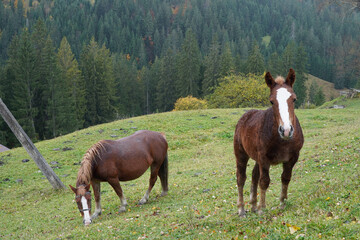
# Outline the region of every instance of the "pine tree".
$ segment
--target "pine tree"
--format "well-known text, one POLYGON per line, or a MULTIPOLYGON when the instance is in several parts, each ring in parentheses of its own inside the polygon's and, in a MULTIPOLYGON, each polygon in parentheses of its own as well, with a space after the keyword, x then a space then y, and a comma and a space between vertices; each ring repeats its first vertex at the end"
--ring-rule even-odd
POLYGON ((37 113, 35 117, 35 128, 40 140, 41 139, 45 139, 46 137, 50 137, 49 130, 46 129, 48 118, 48 112, 47 114, 49 99, 48 100, 49 94, 45 92, 49 90, 49 86, 48 84, 53 75, 52 69, 48 67, 49 64, 49 60, 44 52, 44 48, 48 37, 48 33, 44 23, 42 19, 39 19, 36 23, 32 32, 31 37, 32 42, 35 54, 35 64, 37 71, 38 76, 34 79, 36 82, 36 86, 34 94, 34 104, 37 108, 37 113))
POLYGON ((315 99, 315 102, 314 102, 316 106, 320 106, 325 103, 326 99, 325 101, 325 96, 321 87, 319 87, 317 92, 316 93, 314 101, 315 99))
POLYGON ((264 73, 265 67, 264 62, 264 58, 260 51, 259 47, 255 41, 253 44, 253 46, 247 61, 246 64, 246 72, 248 73, 252 73, 258 75, 260 75, 264 73))
POLYGON ((185 34, 185 38, 181 47, 181 50, 178 55, 177 62, 177 73, 178 77, 177 86, 177 91, 181 97, 185 97, 189 95, 196 97, 199 95, 199 87, 200 71, 201 57, 200 52, 196 38, 194 34, 190 28, 185 34))
POLYGON ((281 75, 283 70, 281 64, 281 60, 277 52, 273 52, 275 53, 272 53, 268 62, 268 71, 274 76, 281 75))
MULTIPOLYGON (((61 80, 64 81, 64 93, 63 97, 66 101, 63 107, 63 113, 60 117, 65 127, 67 125, 66 132, 71 132, 79 129, 83 127, 84 122, 85 104, 85 90, 84 81, 81 75, 77 60, 75 58, 73 53, 72 53, 70 45, 65 36, 61 42, 58 50, 57 57, 57 65, 59 69, 60 77, 61 80)), ((64 132, 60 129, 60 133, 64 132)))
POLYGON ((228 42, 227 42, 224 47, 221 55, 220 56, 220 60, 219 62, 220 66, 219 73, 221 78, 230 75, 235 70, 234 61, 230 47, 230 43, 228 42))
POLYGON ((218 79, 220 76, 219 64, 220 46, 217 40, 217 37, 213 37, 213 41, 210 47, 209 52, 207 56, 205 56, 204 63, 205 70, 204 73, 204 78, 202 84, 202 91, 204 96, 213 93, 213 92, 216 86, 217 88, 218 83, 218 79))
POLYGON ((175 92, 176 73, 175 60, 175 56, 172 50, 169 48, 165 55, 160 61, 161 69, 156 90, 156 102, 157 108, 161 111, 171 111, 174 107, 173 105, 177 98, 175 92))
POLYGON ((114 74, 115 76, 116 88, 117 104, 116 106, 120 117, 136 116, 144 113, 144 101, 146 93, 143 87, 142 80, 138 76, 136 65, 129 59, 122 55, 117 56, 114 64, 115 68, 114 74))
POLYGON ((115 92, 113 65, 109 50, 104 45, 100 48, 96 41, 92 38, 89 44, 84 49, 81 55, 81 69, 85 83, 85 95, 86 103, 85 120, 84 125, 85 127, 113 120, 115 116, 114 102, 115 92))
POLYGON ((34 49, 30 39, 30 35, 27 29, 24 29, 20 37, 21 38, 14 37, 9 48, 9 59, 7 63, 7 70, 8 72, 7 77, 11 77, 11 88, 13 91, 13 96, 9 101, 10 109, 17 120, 27 134, 32 140, 36 140, 36 133, 34 120, 37 112, 37 108, 34 103, 34 97, 36 89, 36 84, 35 80, 39 77, 36 68, 36 59, 34 49))

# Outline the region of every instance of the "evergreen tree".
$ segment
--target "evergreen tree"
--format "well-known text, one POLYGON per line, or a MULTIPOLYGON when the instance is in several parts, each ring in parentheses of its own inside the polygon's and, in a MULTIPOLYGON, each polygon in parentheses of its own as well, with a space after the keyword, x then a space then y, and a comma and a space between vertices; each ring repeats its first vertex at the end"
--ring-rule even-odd
MULTIPOLYGON (((63 107, 63 112, 61 116, 59 116, 66 127, 66 132, 72 132, 79 129, 83 127, 84 122, 85 104, 85 90, 84 81, 81 75, 77 60, 75 58, 73 53, 72 53, 70 45, 65 36, 61 42, 57 55, 57 65, 59 69, 59 77, 64 83, 64 93, 63 97, 65 101, 63 107)), ((63 130, 59 129, 60 133, 63 133, 63 130)))
POLYGON ((60 128, 62 133, 66 132, 66 127, 60 119, 64 112, 62 109, 66 101, 63 97, 65 93, 64 88, 63 79, 59 78, 59 73, 56 62, 56 56, 52 41, 49 35, 46 40, 44 48, 42 52, 42 60, 44 65, 42 67, 43 72, 43 76, 46 77, 47 84, 47 89, 44 89, 43 95, 44 97, 43 101, 47 101, 46 117, 46 134, 46 138, 50 138, 58 136, 60 133, 60 128))
POLYGON ((247 61, 246 64, 246 73, 252 73, 258 75, 260 75, 264 73, 265 67, 264 62, 264 58, 260 51, 259 47, 255 41, 253 44, 253 46, 247 61))
POLYGON ((12 77, 6 81, 11 81, 11 88, 13 91, 13 95, 11 99, 9 99, 12 113, 27 134, 32 140, 36 140, 36 135, 34 119, 38 109, 37 108, 34 103, 34 98, 36 87, 36 83, 35 81, 38 77, 36 66, 36 59, 34 49, 30 39, 30 35, 27 29, 24 29, 19 39, 15 36, 13 39, 9 49, 9 59, 7 63, 7 70, 8 72, 7 77, 12 77))
POLYGON ((177 76, 178 74, 177 91, 181 97, 185 97, 189 95, 196 97, 199 95, 199 85, 200 71, 201 57, 199 48, 197 40, 194 34, 190 28, 186 33, 184 41, 181 47, 181 50, 178 55, 177 62, 177 76))
POLYGON ((316 106, 320 106, 325 103, 326 99, 325 101, 325 96, 321 87, 319 87, 317 92, 316 93, 314 101, 315 99, 315 102, 314 102, 316 106))
POLYGON ((281 60, 277 52, 273 52, 275 53, 272 53, 268 62, 268 71, 274 76, 281 75, 283 70, 281 64, 281 60))
POLYGON ((144 113, 144 101, 146 93, 143 87, 142 80, 138 76, 136 65, 129 59, 122 55, 117 56, 114 64, 115 74, 116 89, 117 105, 119 116, 120 117, 136 116, 144 113))
POLYGON ((80 59, 81 64, 81 69, 85 83, 85 92, 86 106, 84 127, 87 127, 93 125, 110 121, 115 117, 114 99, 115 93, 115 85, 112 59, 109 51, 104 45, 100 48, 96 41, 92 38, 89 44, 85 46, 80 59))
POLYGON ((168 50, 161 60, 160 62, 161 66, 160 77, 157 84, 156 93, 156 102, 157 108, 161 111, 171 111, 174 107, 173 105, 177 98, 176 97, 175 89, 176 75, 175 56, 172 50, 168 48, 168 50))
POLYGON ((308 99, 310 103, 315 104, 316 100, 315 102, 317 92, 318 92, 319 87, 318 86, 316 83, 317 82, 312 82, 309 89, 309 95, 308 99))
POLYGON ((220 46, 217 40, 217 37, 213 37, 213 41, 210 47, 209 52, 207 56, 205 56, 204 63, 205 70, 204 73, 204 78, 202 84, 202 91, 204 96, 205 96, 212 93, 213 92, 215 87, 217 87, 218 83, 218 79, 220 76, 219 62, 220 50, 220 46))
POLYGON ((224 48, 220 57, 220 61, 219 62, 220 66, 219 73, 221 78, 230 75, 235 70, 234 61, 230 47, 230 43, 228 42, 227 42, 224 47, 224 48))
POLYGON ((44 50, 48 36, 48 32, 42 19, 39 19, 36 23, 32 32, 31 37, 32 42, 35 54, 35 64, 38 76, 33 80, 36 82, 36 86, 34 94, 34 104, 37 108, 37 113, 35 117, 35 128, 40 140, 41 139, 45 139, 46 137, 50 137, 49 130, 50 129, 46 129, 47 123, 49 119, 48 113, 49 95, 48 91, 50 88, 49 83, 52 79, 54 75, 53 71, 54 69, 47 67, 52 63, 48 62, 53 60, 47 57, 49 57, 44 50))

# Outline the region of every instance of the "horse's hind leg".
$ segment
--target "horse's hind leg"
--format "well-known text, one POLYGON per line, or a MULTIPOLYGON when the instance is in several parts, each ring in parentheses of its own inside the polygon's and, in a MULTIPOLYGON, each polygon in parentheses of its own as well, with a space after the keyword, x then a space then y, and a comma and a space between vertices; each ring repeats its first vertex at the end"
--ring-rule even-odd
POLYGON ((119 180, 116 178, 110 178, 112 179, 108 179, 109 184, 111 185, 116 193, 120 199, 121 201, 121 205, 119 209, 119 212, 125 212, 126 210, 126 208, 127 202, 122 190, 119 180))
POLYGON ((160 179, 162 187, 162 191, 161 196, 163 196, 167 195, 168 189, 168 157, 167 154, 158 172, 158 175, 160 179))
POLYGON ((246 179, 246 169, 249 157, 248 156, 243 150, 242 147, 235 143, 234 146, 234 152, 236 157, 237 171, 236 175, 237 175, 238 196, 238 213, 240 217, 244 217, 245 215, 245 211, 244 207, 245 205, 243 195, 243 189, 246 179))
POLYGON ((97 218, 100 214, 101 216, 102 209, 101 211, 101 206, 100 199, 101 201, 100 192, 100 181, 91 180, 93 181, 91 182, 94 193, 95 201, 95 211, 93 215, 90 217, 93 219, 97 218))
POLYGON ((292 170, 294 166, 298 159, 298 156, 297 156, 293 158, 288 162, 283 163, 283 172, 281 177, 282 183, 282 190, 280 198, 280 207, 283 208, 285 207, 285 199, 287 199, 287 192, 289 183, 291 179, 292 174, 292 170))
POLYGON ((156 168, 156 167, 151 166, 151 173, 149 181, 149 186, 146 192, 143 197, 139 202, 138 204, 140 205, 144 204, 148 201, 149 197, 149 195, 157 179, 158 171, 159 171, 159 167, 156 168))
POLYGON ((251 208, 252 212, 256 212, 257 210, 257 191, 259 180, 260 175, 259 170, 259 165, 256 161, 256 163, 253 169, 252 174, 252 180, 250 194, 250 203, 252 207, 251 208))

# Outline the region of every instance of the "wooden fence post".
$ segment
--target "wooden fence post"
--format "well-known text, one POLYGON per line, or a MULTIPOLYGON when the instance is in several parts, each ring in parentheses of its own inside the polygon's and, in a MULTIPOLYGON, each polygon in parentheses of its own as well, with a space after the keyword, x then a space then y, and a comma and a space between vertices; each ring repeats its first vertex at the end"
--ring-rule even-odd
POLYGON ((3 118, 17 138, 22 145, 26 150, 31 157, 35 162, 41 171, 47 178, 48 180, 55 189, 61 189, 66 187, 64 185, 46 161, 38 150, 24 131, 7 107, 3 102, 0 97, 0 113, 3 118))

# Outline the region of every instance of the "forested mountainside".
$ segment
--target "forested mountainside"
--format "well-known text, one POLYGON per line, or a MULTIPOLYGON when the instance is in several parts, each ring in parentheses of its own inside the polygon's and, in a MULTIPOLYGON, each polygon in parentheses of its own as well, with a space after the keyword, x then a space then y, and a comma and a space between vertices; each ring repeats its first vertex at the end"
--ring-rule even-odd
MULTIPOLYGON (((334 83, 337 88, 352 87, 359 81, 360 69, 360 15, 335 5, 323 5, 321 0, 314 1, 308 0, 228 0, 224 1, 210 0, 64 0, 60 1, 12 0, 1 0, 0 5, 0 30, 1 96, 32 139, 47 139, 85 127, 123 117, 172 110, 175 99, 189 95, 204 97, 214 92, 220 79, 230 74, 261 74, 268 69, 274 74, 285 74, 291 66, 297 73, 296 89, 300 105, 305 101, 304 76, 308 73, 334 83)), ((3 123, 1 142, 12 145, 16 142, 3 123)))

